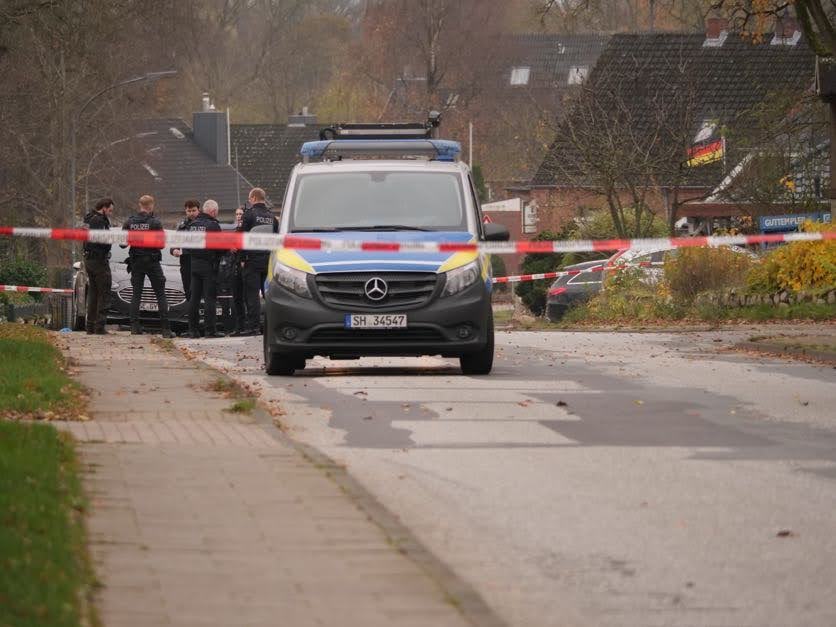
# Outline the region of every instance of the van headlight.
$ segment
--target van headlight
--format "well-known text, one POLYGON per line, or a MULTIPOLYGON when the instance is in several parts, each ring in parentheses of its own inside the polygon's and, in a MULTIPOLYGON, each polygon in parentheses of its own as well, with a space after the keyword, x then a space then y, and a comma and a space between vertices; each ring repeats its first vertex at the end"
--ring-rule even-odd
POLYGON ((292 268, 283 264, 276 262, 274 266, 273 279, 281 286, 295 294, 307 298, 312 298, 307 281, 308 274, 300 270, 292 268))
POLYGON ((475 283, 480 278, 480 268, 478 260, 466 265, 447 272, 446 275, 446 282, 442 296, 450 296, 458 293, 475 283))

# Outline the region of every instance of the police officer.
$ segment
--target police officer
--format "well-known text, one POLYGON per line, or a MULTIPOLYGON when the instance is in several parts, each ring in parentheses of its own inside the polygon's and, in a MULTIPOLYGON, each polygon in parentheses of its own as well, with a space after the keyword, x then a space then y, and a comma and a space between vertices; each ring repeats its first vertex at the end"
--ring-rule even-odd
MULTIPOLYGON (((172 248, 170 251, 172 255, 179 258, 180 271, 181 279, 183 284, 186 300, 190 300, 190 281, 191 277, 190 258, 190 249, 172 248)), ((200 209, 199 201, 190 199, 185 201, 184 207, 185 213, 185 217, 176 227, 176 231, 185 231, 198 214, 200 209)))
MULTIPOLYGON (((161 324, 162 336, 168 338, 173 337, 169 327, 167 301, 165 291, 165 277, 161 267, 162 254, 159 248, 132 245, 129 252, 129 264, 133 294, 130 308, 131 334, 142 334, 142 329, 139 319, 140 304, 146 276, 148 277, 156 297, 161 324)), ((153 215, 155 199, 149 195, 143 195, 139 200, 139 212, 129 218, 122 226, 123 230, 135 232, 163 231, 162 223, 153 215)))
MULTIPOLYGON (((247 327, 242 335, 258 335, 260 331, 261 308, 260 299, 260 294, 266 278, 269 258, 269 251, 251 251, 243 250, 242 255, 242 276, 246 306, 247 327)), ((264 190, 260 188, 253 188, 248 197, 250 208, 244 212, 242 224, 239 230, 247 232, 257 226, 266 225, 271 225, 274 233, 278 232, 278 222, 276 218, 268 209, 266 205, 266 196, 264 190)))
MULTIPOLYGON (((199 328, 200 299, 204 300, 204 335, 208 338, 225 336, 216 330, 217 281, 219 261, 224 251, 220 251, 212 249, 193 249, 191 253, 191 296, 189 304, 189 332, 191 337, 196 338, 200 337, 199 328)), ((221 228, 217 219, 218 205, 216 201, 210 199, 204 202, 202 210, 188 227, 188 231, 220 232, 221 228)))
MULTIPOLYGON (((109 303, 112 280, 109 262, 111 255, 111 244, 85 242, 83 246, 84 267, 88 280, 87 290, 86 333, 91 334, 107 335, 105 327, 106 321, 106 310, 109 303)), ((113 200, 109 198, 103 198, 95 204, 95 208, 85 216, 84 222, 90 230, 110 230, 109 216, 113 213, 113 200)))

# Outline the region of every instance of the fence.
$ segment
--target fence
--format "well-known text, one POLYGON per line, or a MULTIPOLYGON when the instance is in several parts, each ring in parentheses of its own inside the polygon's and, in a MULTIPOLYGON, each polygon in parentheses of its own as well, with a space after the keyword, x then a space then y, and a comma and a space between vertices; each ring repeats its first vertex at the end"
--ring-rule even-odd
POLYGON ((0 318, 10 322, 28 322, 41 325, 56 330, 72 326, 72 299, 66 296, 58 294, 47 294, 43 301, 23 304, 10 303, 0 304, 0 318))

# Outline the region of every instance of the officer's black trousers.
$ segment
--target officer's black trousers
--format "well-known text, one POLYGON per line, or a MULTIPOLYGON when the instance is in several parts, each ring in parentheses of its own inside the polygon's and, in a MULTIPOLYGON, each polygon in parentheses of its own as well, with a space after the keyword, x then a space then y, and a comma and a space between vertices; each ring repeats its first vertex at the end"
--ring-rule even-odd
POLYGON ((103 256, 97 258, 93 257, 85 259, 84 264, 88 280, 87 290, 86 329, 92 331, 103 329, 106 323, 106 310, 109 304, 112 281, 110 266, 108 259, 103 256))
POLYGON ((140 304, 146 276, 148 277, 156 297, 161 322, 167 325, 168 317, 168 306, 165 291, 165 278, 159 261, 147 256, 136 256, 131 258, 131 283, 133 291, 130 312, 131 324, 139 324, 140 304))
POLYGON ((180 273, 186 298, 186 300, 190 300, 191 261, 190 255, 181 253, 180 260, 180 273))
POLYGON ((246 317, 248 330, 259 331, 261 322, 261 305, 260 298, 267 273, 267 263, 247 261, 243 269, 242 277, 243 281, 246 306, 246 317))
POLYGON ((191 259, 191 297, 189 303, 189 330, 193 333, 198 332, 199 324, 201 298, 204 302, 204 317, 205 335, 210 335, 216 332, 217 270, 217 265, 211 262, 199 259, 191 259))
POLYGON ((232 311, 235 330, 242 331, 246 329, 246 311, 244 297, 244 287, 241 267, 238 267, 232 277, 232 311))

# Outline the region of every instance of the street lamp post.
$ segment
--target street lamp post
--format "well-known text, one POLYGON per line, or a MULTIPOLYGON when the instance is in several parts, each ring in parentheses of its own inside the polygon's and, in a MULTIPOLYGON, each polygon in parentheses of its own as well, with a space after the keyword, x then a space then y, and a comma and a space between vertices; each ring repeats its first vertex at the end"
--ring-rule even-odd
POLYGON ((70 156, 68 190, 69 200, 68 204, 67 227, 72 229, 75 217, 76 187, 76 143, 78 122, 88 106, 103 94, 117 88, 133 84, 151 82, 178 74, 176 70, 167 70, 165 71, 149 72, 143 75, 130 78, 103 88, 88 99, 71 119, 70 136, 70 156))

